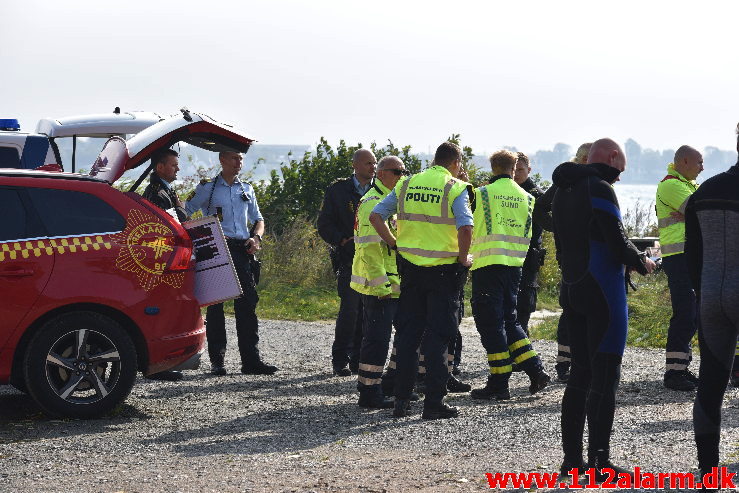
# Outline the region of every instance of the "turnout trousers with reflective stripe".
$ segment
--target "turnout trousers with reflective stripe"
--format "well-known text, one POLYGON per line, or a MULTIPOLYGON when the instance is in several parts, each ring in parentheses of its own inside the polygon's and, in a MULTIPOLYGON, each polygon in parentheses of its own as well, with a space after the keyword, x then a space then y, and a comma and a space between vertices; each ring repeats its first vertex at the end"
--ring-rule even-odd
POLYGON ((418 366, 418 347, 424 356, 426 371, 426 384, 425 405, 432 405, 440 404, 446 392, 446 384, 448 379, 447 354, 450 341, 456 337, 458 326, 459 300, 459 290, 464 278, 465 268, 458 263, 428 267, 420 267, 399 258, 401 265, 401 291, 397 317, 397 373, 395 385, 395 398, 408 399, 413 389, 418 366))
POLYGON ((337 281, 337 289, 340 300, 340 306, 335 327, 335 336, 332 346, 332 364, 335 369, 344 368, 349 362, 352 366, 358 364, 362 337, 362 322, 363 321, 361 294, 350 287, 351 271, 351 265, 342 265, 339 270, 337 281))
MULTIPOLYGON (((241 357, 242 365, 250 365, 260 360, 258 348, 258 320, 255 311, 259 299, 250 266, 250 262, 244 246, 234 247, 228 246, 238 278, 243 290, 243 295, 234 300, 234 307, 238 345, 241 357)), ((223 366, 227 343, 223 303, 207 306, 206 313, 206 336, 210 361, 215 366, 223 366)))
POLYGON ((663 257, 662 265, 668 278, 668 285, 670 292, 672 308, 672 313, 667 334, 666 353, 666 370, 682 371, 687 369, 691 358, 691 350, 690 343, 697 330, 697 302, 695 293, 693 289, 685 253, 663 257))
POLYGON ((381 299, 375 296, 362 295, 364 319, 364 332, 361 346, 358 375, 358 390, 361 392, 373 389, 379 390, 383 371, 389 348, 392 329, 399 301, 393 298, 381 299))
POLYGON ((472 310, 476 326, 487 354, 490 371, 490 378, 499 382, 502 388, 506 386, 512 370, 511 362, 516 362, 528 375, 536 375, 542 368, 542 363, 518 321, 516 311, 517 296, 522 268, 495 264, 473 270, 472 275, 472 310))

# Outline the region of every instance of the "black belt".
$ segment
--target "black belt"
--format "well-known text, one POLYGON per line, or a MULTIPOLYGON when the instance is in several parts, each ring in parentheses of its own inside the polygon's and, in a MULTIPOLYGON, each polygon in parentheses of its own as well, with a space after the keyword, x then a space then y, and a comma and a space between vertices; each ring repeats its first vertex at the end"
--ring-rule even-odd
POLYGON ((241 247, 245 246, 248 240, 240 239, 226 238, 226 242, 229 247, 241 247))

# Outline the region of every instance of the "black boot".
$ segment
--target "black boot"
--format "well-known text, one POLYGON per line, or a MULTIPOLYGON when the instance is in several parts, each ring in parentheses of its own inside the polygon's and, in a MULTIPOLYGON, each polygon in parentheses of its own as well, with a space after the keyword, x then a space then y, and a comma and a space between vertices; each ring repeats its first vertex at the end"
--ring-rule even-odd
POLYGON ((458 416, 458 410, 456 407, 452 407, 442 402, 443 403, 433 404, 431 405, 425 404, 422 416, 422 419, 430 420, 454 418, 458 416))
POLYGON ((675 370, 669 370, 665 372, 664 379, 664 387, 674 390, 686 392, 692 391, 696 389, 696 385, 686 376, 685 371, 675 370))
POLYGON ((509 391, 507 379, 496 378, 492 375, 490 375, 485 387, 478 389, 473 389, 471 392, 471 397, 477 399, 490 400, 494 399, 499 400, 505 400, 510 399, 510 391, 509 391))
POLYGON ((385 398, 380 387, 371 386, 373 387, 364 387, 360 392, 358 403, 359 407, 365 408, 382 409, 394 408, 394 403, 392 399, 385 398))
POLYGON ((583 459, 581 453, 580 456, 571 457, 565 456, 562 464, 560 468, 560 475, 564 477, 569 477, 571 480, 570 471, 573 469, 577 469, 578 476, 582 477, 585 473, 587 467, 583 459))
POLYGON ((278 368, 275 366, 267 364, 260 360, 257 360, 247 364, 243 364, 241 368, 241 373, 245 374, 258 375, 272 375, 278 371, 278 368))
POLYGON ((542 370, 537 373, 529 375, 530 382, 529 391, 532 395, 544 389, 548 384, 551 380, 550 376, 542 370))
POLYGON ((557 380, 560 382, 565 383, 569 380, 570 374, 570 362, 560 362, 555 365, 555 369, 557 374, 557 380))
POLYGON ((453 375, 450 375, 447 381, 447 388, 448 392, 453 393, 465 393, 471 391, 471 385, 462 382, 453 375))

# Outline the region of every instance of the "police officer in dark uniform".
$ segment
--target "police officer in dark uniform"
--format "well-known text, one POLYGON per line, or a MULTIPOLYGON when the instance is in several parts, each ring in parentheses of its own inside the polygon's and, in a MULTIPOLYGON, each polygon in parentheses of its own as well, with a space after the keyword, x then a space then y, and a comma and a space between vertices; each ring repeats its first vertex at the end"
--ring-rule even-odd
POLYGON ((360 199, 371 187, 377 163, 374 153, 367 149, 359 149, 354 153, 353 160, 354 174, 349 178, 338 180, 328 187, 317 222, 318 234, 330 245, 332 265, 337 277, 337 290, 341 301, 335 328, 335 337, 332 346, 332 363, 334 375, 347 376, 358 373, 359 360, 362 337, 362 308, 360 294, 350 287, 354 249, 354 220, 360 199))
MULTIPOLYGON (((172 184, 179 170, 178 163, 178 153, 171 149, 162 149, 153 154, 151 160, 153 168, 150 177, 150 183, 145 189, 142 196, 157 206, 164 210, 174 209, 179 221, 186 221, 187 215, 181 202, 172 188, 172 184)), ((178 381, 184 377, 180 371, 170 370, 150 375, 146 378, 158 380, 178 381)))
MULTIPOLYGON (((528 335, 528 325, 531 313, 536 310, 537 296, 539 287, 538 282, 539 271, 544 261, 546 250, 542 248, 542 236, 543 230, 542 226, 534 220, 532 226, 532 233, 530 245, 523 265, 517 300, 517 315, 519 323, 524 331, 528 335)), ((531 166, 528 158, 523 152, 517 152, 518 159, 515 169, 514 182, 537 200, 545 193, 530 179, 531 166)))
MULTIPOLYGON (((248 183, 243 183, 238 176, 242 165, 243 157, 240 153, 227 151, 218 153, 222 171, 214 180, 199 184, 194 195, 186 204, 186 211, 191 214, 200 209, 205 215, 218 215, 243 292, 242 296, 234 301, 234 307, 239 350, 241 358, 241 372, 245 374, 273 374, 279 369, 262 361, 258 348, 258 321, 255 311, 259 299, 256 290, 257 267, 253 256, 261 247, 261 236, 264 232, 264 221, 259 209, 253 189, 248 183)), ((223 375, 227 373, 224 363, 227 343, 223 307, 222 303, 208 306, 206 317, 207 322, 206 331, 212 375, 223 375)))

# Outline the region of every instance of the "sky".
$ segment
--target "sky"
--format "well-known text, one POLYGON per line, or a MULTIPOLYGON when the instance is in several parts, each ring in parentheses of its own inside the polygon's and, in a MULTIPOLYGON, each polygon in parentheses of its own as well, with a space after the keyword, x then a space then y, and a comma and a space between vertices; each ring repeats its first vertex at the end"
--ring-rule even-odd
POLYGON ((332 145, 344 138, 349 144, 392 141, 397 145, 411 145, 419 152, 429 152, 454 132, 479 155, 510 145, 529 153, 564 141, 575 148, 582 142, 608 136, 620 142, 632 137, 645 148, 662 149, 688 144, 700 149, 709 145, 733 150, 739 111, 739 55, 736 32, 739 4, 731 1, 508 1, 374 1, 324 0, 219 1, 161 0, 115 2, 22 0, 0 3, 0 118, 18 118, 24 130, 33 130, 39 118, 110 112, 114 107, 174 114, 182 105, 243 129, 264 144, 314 144, 324 135, 332 145))

